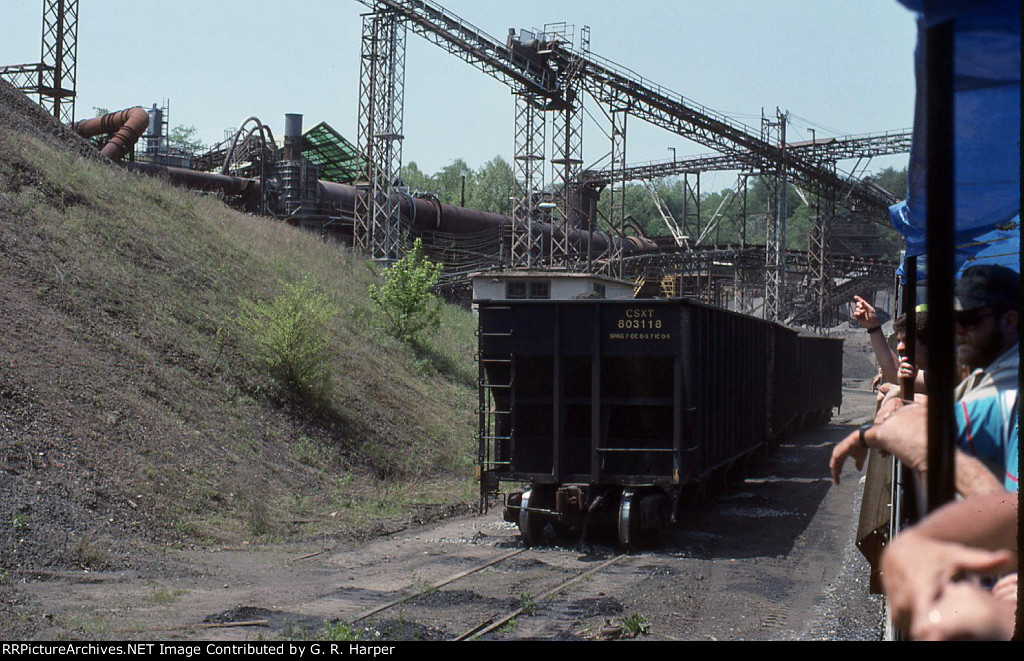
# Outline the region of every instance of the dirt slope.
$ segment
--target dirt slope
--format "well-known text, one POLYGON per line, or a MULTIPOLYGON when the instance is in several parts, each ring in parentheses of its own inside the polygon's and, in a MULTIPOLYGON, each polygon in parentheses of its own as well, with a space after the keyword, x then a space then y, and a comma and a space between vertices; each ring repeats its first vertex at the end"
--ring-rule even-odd
MULTIPOLYGON (((471 361, 471 347, 434 344, 417 353, 371 332, 366 287, 377 276, 357 257, 279 222, 236 214, 217 202, 121 171, 5 82, 0 81, 0 639, 28 636, 38 629, 31 607, 14 587, 27 572, 49 569, 117 570, 147 566, 161 545, 192 546, 330 535, 370 534, 389 520, 461 510, 470 490, 473 392, 463 365, 471 361), (264 300, 286 283, 309 274, 328 287, 340 312, 329 330, 336 343, 331 398, 313 411, 284 397, 254 363, 232 324, 241 299, 264 300), (404 503, 432 503, 413 512, 404 503)), ((463 313, 448 311, 449 327, 471 324, 463 313)))

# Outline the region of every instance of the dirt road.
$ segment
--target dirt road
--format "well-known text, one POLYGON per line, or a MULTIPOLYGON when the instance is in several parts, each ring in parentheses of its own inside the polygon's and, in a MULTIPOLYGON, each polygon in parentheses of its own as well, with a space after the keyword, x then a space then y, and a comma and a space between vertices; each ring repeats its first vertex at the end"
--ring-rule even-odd
POLYGON ((880 599, 868 595, 866 564, 853 545, 860 486, 852 467, 841 486, 833 486, 826 474, 830 446, 871 413, 873 403, 864 383, 856 382, 844 394, 844 410, 829 426, 792 436, 741 481, 718 486, 654 547, 619 558, 609 539, 591 538, 586 545, 523 549, 515 527, 500 520, 500 512, 456 518, 431 526, 396 528, 394 533, 362 546, 342 546, 333 541, 197 550, 167 549, 134 571, 33 573, 10 577, 31 600, 40 636, 94 639, 226 640, 306 639, 325 633, 325 623, 344 623, 366 638, 438 640, 477 635, 486 639, 585 639, 640 634, 640 638, 679 640, 875 639, 880 635, 880 599))

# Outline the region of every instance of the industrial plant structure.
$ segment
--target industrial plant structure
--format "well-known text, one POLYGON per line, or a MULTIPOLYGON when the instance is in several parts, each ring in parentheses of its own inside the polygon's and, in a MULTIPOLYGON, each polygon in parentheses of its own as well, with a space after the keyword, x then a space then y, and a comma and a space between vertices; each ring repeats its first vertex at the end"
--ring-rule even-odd
MULTIPOLYGON (((165 176, 186 187, 214 191, 246 211, 270 215, 334 238, 385 264, 401 257, 411 237, 420 237, 432 258, 446 264, 440 289, 450 298, 468 298, 470 275, 484 271, 520 270, 588 273, 632 281, 639 296, 689 297, 773 320, 825 329, 834 324, 851 296, 891 288, 895 264, 881 258, 877 239, 897 198, 870 182, 839 173, 837 161, 909 152, 911 131, 787 142, 787 114, 764 116, 757 130, 719 114, 590 51, 589 30, 558 23, 541 30, 510 30, 503 40, 495 39, 431 0, 358 0, 368 6, 362 29, 358 140, 354 145, 324 122, 303 131, 301 115, 287 115, 280 145, 264 120, 250 116, 222 143, 199 155, 174 147, 167 138, 167 105, 122 112, 124 117, 75 124, 83 135, 112 133, 112 142, 139 141, 124 150, 130 169, 165 176), (410 30, 507 85, 515 111, 513 167, 516 181, 511 216, 442 204, 435 196, 403 187, 402 160, 405 42, 410 30), (744 228, 737 243, 713 244, 713 223, 700 224, 700 175, 712 171, 738 172, 734 192, 745 229, 746 190, 751 176, 763 179, 771 200, 764 245, 748 244, 744 228), (668 176, 683 178, 688 209, 678 221, 661 206, 670 237, 645 237, 624 206, 625 185, 668 176), (626 120, 646 122, 715 151, 710 155, 632 166, 626 160, 626 120), (584 102, 595 105, 609 124, 610 163, 601 171, 582 168, 584 102), (800 189, 813 218, 807 245, 796 249, 786 245, 786 192, 791 185, 800 189), (140 113, 148 118, 148 128, 135 124, 140 113)), ((49 0, 44 4, 43 63, 0 67, 0 73, 69 124, 74 114, 78 0, 49 0)))

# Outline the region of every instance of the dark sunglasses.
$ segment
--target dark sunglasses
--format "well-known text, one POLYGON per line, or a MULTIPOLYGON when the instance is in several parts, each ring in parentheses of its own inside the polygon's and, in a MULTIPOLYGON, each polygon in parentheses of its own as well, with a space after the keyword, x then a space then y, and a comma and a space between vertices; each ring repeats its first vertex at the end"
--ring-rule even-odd
POLYGON ((974 330, 985 318, 995 316, 1002 314, 1001 310, 991 309, 987 311, 972 310, 970 311, 960 311, 955 313, 954 318, 955 323, 967 331, 974 330))

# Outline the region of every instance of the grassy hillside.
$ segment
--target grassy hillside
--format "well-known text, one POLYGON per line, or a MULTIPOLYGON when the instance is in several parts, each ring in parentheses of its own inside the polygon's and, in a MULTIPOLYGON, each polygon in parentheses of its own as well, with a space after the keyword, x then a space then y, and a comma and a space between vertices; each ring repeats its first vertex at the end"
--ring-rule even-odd
POLYGON ((374 267, 358 256, 277 221, 232 212, 216 200, 173 188, 164 182, 130 174, 95 157, 23 97, 6 86, 0 90, 0 555, 5 573, 46 566, 108 568, 132 565, 138 540, 200 544, 370 532, 390 520, 448 510, 472 500, 475 408, 472 315, 456 308, 446 309, 442 329, 417 351, 375 332, 367 287, 379 277, 374 267), (327 328, 332 345, 330 389, 318 407, 299 404, 279 388, 253 357, 250 343, 237 322, 243 301, 265 301, 309 277, 339 311, 327 328))

